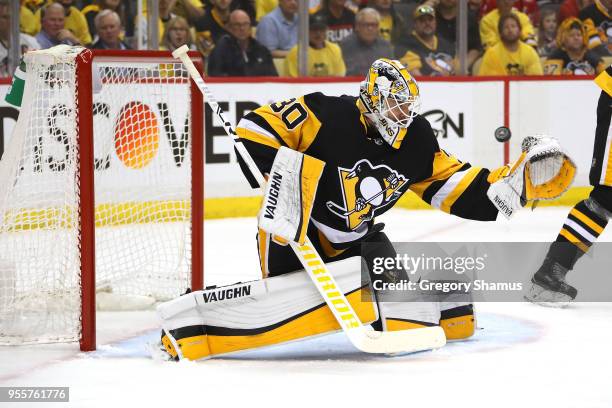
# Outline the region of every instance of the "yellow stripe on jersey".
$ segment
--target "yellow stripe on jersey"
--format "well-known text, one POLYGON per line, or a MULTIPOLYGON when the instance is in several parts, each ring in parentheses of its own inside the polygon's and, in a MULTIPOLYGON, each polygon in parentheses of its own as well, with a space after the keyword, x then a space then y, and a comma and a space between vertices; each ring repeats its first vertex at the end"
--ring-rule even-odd
POLYGON ((264 145, 277 149, 281 148, 281 142, 274 140, 269 137, 255 131, 237 126, 236 131, 237 135, 242 139, 250 140, 251 141, 264 145))
POLYGON ((416 193, 422 199, 425 191, 433 182, 447 179, 460 170, 464 163, 460 162, 456 157, 450 156, 443 151, 435 152, 433 163, 432 174, 430 178, 417 183, 415 183, 410 186, 410 190, 416 193))
POLYGON ((594 80, 597 85, 610 96, 612 97, 612 65, 598 75, 594 80))
MULTIPOLYGON (((612 186, 612 149, 610 149, 610 152, 607 159, 607 165, 605 171, 605 176, 604 180, 602 184, 608 186, 612 186)), ((612 142, 608 141, 609 145, 612 142)))
POLYGON ((321 126, 321 122, 306 104, 303 96, 297 99, 293 98, 289 100, 260 107, 254 111, 269 124, 289 148, 303 153, 311 144, 314 140, 321 126))
POLYGON ((319 242, 323 251, 324 254, 328 257, 332 258, 337 256, 341 254, 347 250, 345 249, 335 249, 325 235, 319 230, 318 229, 318 234, 319 242))
MULTIPOLYGON (((445 212, 450 213, 452 205, 456 202, 458 198, 462 195, 478 174, 482 168, 476 167, 472 167, 466 171, 466 173, 460 180, 448 195, 444 198, 440 205, 440 209, 445 212)), ((451 180, 449 178, 448 184, 451 180)))
POLYGON ((604 228, 602 227, 586 215, 575 208, 573 208, 570 212, 571 216, 572 215, 582 222, 599 235, 604 231, 604 228))
POLYGON ((588 252, 588 246, 583 243, 575 236, 570 232, 564 228, 562 228, 560 232, 560 234, 564 237, 570 242, 577 246, 582 252, 588 252))

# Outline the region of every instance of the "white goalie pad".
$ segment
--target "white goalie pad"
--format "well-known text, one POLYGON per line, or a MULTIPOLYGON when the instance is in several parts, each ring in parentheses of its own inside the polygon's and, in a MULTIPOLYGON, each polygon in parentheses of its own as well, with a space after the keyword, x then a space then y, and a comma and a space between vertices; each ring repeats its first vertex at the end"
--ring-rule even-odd
MULTIPOLYGON (((215 327, 216 332, 225 331, 235 333, 254 332, 270 334, 272 330, 266 328, 277 327, 285 322, 291 322, 325 305, 319 293, 304 271, 297 271, 280 276, 197 291, 179 297, 171 301, 160 304, 157 309, 164 330, 169 331, 191 326, 215 327)), ((345 260, 329 263, 328 268, 345 294, 354 293, 363 287, 361 280, 361 257, 354 257, 345 260)), ((378 315, 375 301, 367 289, 359 299, 360 306, 356 308, 358 315, 366 324, 378 319, 378 315), (358 311, 368 311, 363 314, 358 311)), ((249 348, 255 348, 263 346, 255 341, 249 348)), ((310 328, 305 328, 298 331, 308 333, 310 328)), ((336 322, 330 312, 329 321, 336 322)), ((272 339, 268 345, 276 343, 272 339)), ((213 350, 212 355, 218 355, 213 350)))
POLYGON ((487 194, 490 200, 506 218, 510 218, 516 211, 530 201, 545 200, 552 200, 562 195, 572 185, 576 172, 576 167, 573 161, 566 153, 555 138, 544 136, 528 136, 522 142, 522 153, 518 160, 513 164, 507 176, 491 184, 487 194))
POLYGON ((313 203, 315 198, 318 183, 325 164, 320 160, 282 146, 277 153, 264 192, 264 197, 258 217, 259 227, 273 236, 281 238, 286 241, 293 241, 303 244, 305 239, 313 203))

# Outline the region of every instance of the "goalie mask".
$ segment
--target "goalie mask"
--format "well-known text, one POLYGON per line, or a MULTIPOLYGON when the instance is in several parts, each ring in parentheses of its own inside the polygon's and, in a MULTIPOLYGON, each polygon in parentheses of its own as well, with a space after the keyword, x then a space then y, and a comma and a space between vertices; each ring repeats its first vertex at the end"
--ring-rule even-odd
POLYGON ((399 61, 382 58, 375 61, 370 68, 366 77, 360 86, 360 108, 364 116, 371 120, 384 140, 395 149, 399 148, 406 134, 408 127, 414 118, 420 111, 420 102, 419 89, 417 83, 404 66, 399 61))

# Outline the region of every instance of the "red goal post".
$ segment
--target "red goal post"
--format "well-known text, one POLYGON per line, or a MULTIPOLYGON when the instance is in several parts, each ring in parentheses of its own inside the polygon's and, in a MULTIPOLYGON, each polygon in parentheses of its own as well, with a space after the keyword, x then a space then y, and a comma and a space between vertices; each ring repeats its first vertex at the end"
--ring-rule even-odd
MULTIPOLYGON (((188 287, 195 291, 203 287, 203 98, 178 60, 173 59, 169 51, 142 51, 88 50, 82 48, 58 47, 26 55, 26 87, 19 119, 0 164, 0 344, 28 344, 79 340, 82 351, 96 348, 96 299, 107 298, 112 309, 139 308, 180 295, 188 287)), ((191 56, 201 72, 203 65, 201 55, 193 52, 191 56)))

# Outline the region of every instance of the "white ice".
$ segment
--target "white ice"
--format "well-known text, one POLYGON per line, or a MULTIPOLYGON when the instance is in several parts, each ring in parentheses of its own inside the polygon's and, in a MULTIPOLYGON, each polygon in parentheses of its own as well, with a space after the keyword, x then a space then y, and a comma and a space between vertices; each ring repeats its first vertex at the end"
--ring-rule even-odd
MULTIPOLYGON (((323 407, 340 406, 402 407, 612 407, 612 353, 608 349, 611 332, 612 303, 577 303, 566 309, 552 309, 523 303, 481 303, 477 305, 479 330, 471 340, 451 343, 439 350, 392 358, 366 355, 354 350, 341 333, 312 340, 200 362, 163 362, 150 358, 145 345, 158 337, 158 325, 153 312, 98 312, 98 352, 79 353, 77 345, 46 345, 22 347, 0 347, 0 386, 70 386, 70 403, 49 406, 94 407, 268 407, 274 406, 323 407)), ((535 212, 523 211, 510 222, 482 223, 467 221, 435 211, 394 210, 380 219, 388 225, 385 230, 393 241, 554 241, 568 208, 538 208, 535 212)), ((258 278, 254 219, 209 220, 205 224, 206 284, 223 284, 258 278)), ((609 228, 599 240, 612 242, 612 232, 609 228)), ((27 403, 15 403, 15 407, 26 407, 27 403)))

